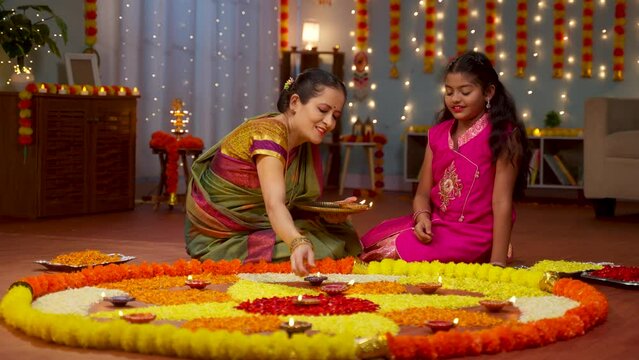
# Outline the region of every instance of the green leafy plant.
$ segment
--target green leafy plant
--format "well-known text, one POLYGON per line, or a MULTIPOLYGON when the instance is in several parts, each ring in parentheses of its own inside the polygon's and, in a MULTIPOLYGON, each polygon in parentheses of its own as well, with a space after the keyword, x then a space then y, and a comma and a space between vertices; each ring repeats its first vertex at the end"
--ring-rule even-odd
POLYGON ((559 126, 561 122, 561 118, 559 113, 555 111, 549 111, 546 115, 544 122, 545 126, 550 128, 557 127, 559 126))
POLYGON ((5 9, 4 4, 5 0, 0 0, 0 45, 10 59, 16 59, 20 71, 24 71, 25 58, 35 47, 47 45, 53 54, 60 57, 60 52, 47 24, 48 21, 53 20, 58 28, 65 44, 67 43, 67 26, 65 22, 51 10, 50 6, 42 5, 24 5, 18 6, 14 9, 5 9), (38 19, 34 21, 28 16, 36 13, 38 19))

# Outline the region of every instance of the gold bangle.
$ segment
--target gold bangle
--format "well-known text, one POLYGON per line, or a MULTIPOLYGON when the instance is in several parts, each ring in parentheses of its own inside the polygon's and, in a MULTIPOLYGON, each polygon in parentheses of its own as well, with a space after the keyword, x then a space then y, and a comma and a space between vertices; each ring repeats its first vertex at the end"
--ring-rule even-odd
POLYGON ((292 240, 289 246, 290 252, 291 253, 293 253, 296 248, 303 245, 309 245, 313 250, 313 245, 311 241, 303 235, 292 240))

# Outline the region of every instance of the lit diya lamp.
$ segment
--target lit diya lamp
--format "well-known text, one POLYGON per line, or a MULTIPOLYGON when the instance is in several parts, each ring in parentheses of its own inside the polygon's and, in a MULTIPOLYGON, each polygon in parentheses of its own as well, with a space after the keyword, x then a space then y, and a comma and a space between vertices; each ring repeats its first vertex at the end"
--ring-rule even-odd
POLYGON ((304 280, 308 282, 313 286, 320 286, 324 281, 328 279, 328 277, 324 276, 321 275, 318 271, 316 275, 310 275, 305 277, 304 280))
POLYGON ((432 332, 444 331, 448 331, 454 327, 459 323, 459 319, 457 318, 456 318, 452 320, 454 321, 442 320, 432 320, 426 321, 425 325, 429 327, 430 328, 432 332))
POLYGON ((122 307, 126 306, 127 303, 135 300, 135 298, 127 294, 125 295, 118 295, 109 297, 105 296, 105 292, 102 292, 102 299, 111 303, 113 306, 118 307, 122 307))
POLYGON ((419 287, 424 294, 431 294, 435 293, 438 289, 442 287, 442 278, 440 275, 438 278, 438 282, 436 283, 420 283, 415 286, 419 287))
POLYGON ((296 321, 291 317, 288 322, 284 322, 280 324, 280 329, 285 330, 290 338, 294 334, 299 333, 303 333, 312 328, 312 324, 310 322, 300 321, 296 321))
POLYGON ((492 312, 498 312, 502 310, 505 306, 513 305, 516 301, 516 297, 512 296, 509 300, 489 300, 491 299, 483 300, 479 301, 479 304, 483 306, 487 311, 492 312))
POLYGON ((302 295, 300 295, 292 302, 296 305, 317 305, 321 303, 320 299, 312 297, 306 297, 302 295))
POLYGON ((151 313, 132 313, 124 315, 122 311, 119 311, 119 316, 126 321, 130 323, 137 324, 148 323, 152 321, 156 318, 156 315, 151 313))
POLYGON ((331 296, 343 295, 344 292, 347 291, 350 286, 354 285, 355 281, 356 280, 351 280, 347 283, 340 282, 332 283, 321 286, 320 290, 324 291, 326 293, 331 296))
POLYGON ((192 275, 189 275, 184 283, 191 288, 200 290, 203 289, 210 284, 210 283, 204 280, 197 279, 193 279, 192 275))

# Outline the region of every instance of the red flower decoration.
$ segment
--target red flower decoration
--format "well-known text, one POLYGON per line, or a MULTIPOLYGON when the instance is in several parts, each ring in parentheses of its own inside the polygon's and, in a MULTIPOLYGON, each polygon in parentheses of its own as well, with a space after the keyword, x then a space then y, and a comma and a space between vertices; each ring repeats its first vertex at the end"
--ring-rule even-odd
POLYGON ((236 308, 251 313, 256 313, 265 315, 337 315, 352 314, 362 312, 374 312, 378 310, 379 306, 371 301, 357 298, 350 298, 342 296, 328 296, 320 295, 318 296, 305 296, 305 298, 314 298, 320 300, 320 304, 308 306, 295 304, 296 297, 282 297, 262 298, 251 301, 245 301, 239 304, 236 308))

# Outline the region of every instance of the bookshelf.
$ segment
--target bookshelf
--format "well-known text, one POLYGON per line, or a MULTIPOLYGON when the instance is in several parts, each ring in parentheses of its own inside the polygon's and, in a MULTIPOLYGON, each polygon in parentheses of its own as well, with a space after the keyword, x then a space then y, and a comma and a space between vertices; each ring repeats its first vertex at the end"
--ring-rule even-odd
POLYGON ((419 175, 425 154, 427 141, 428 132, 413 132, 409 131, 406 135, 406 141, 404 149, 404 180, 407 182, 417 183, 419 180, 419 175))
POLYGON ((530 162, 531 174, 529 188, 564 189, 582 190, 583 186, 583 136, 529 136, 529 140, 532 153, 531 164, 530 162))

